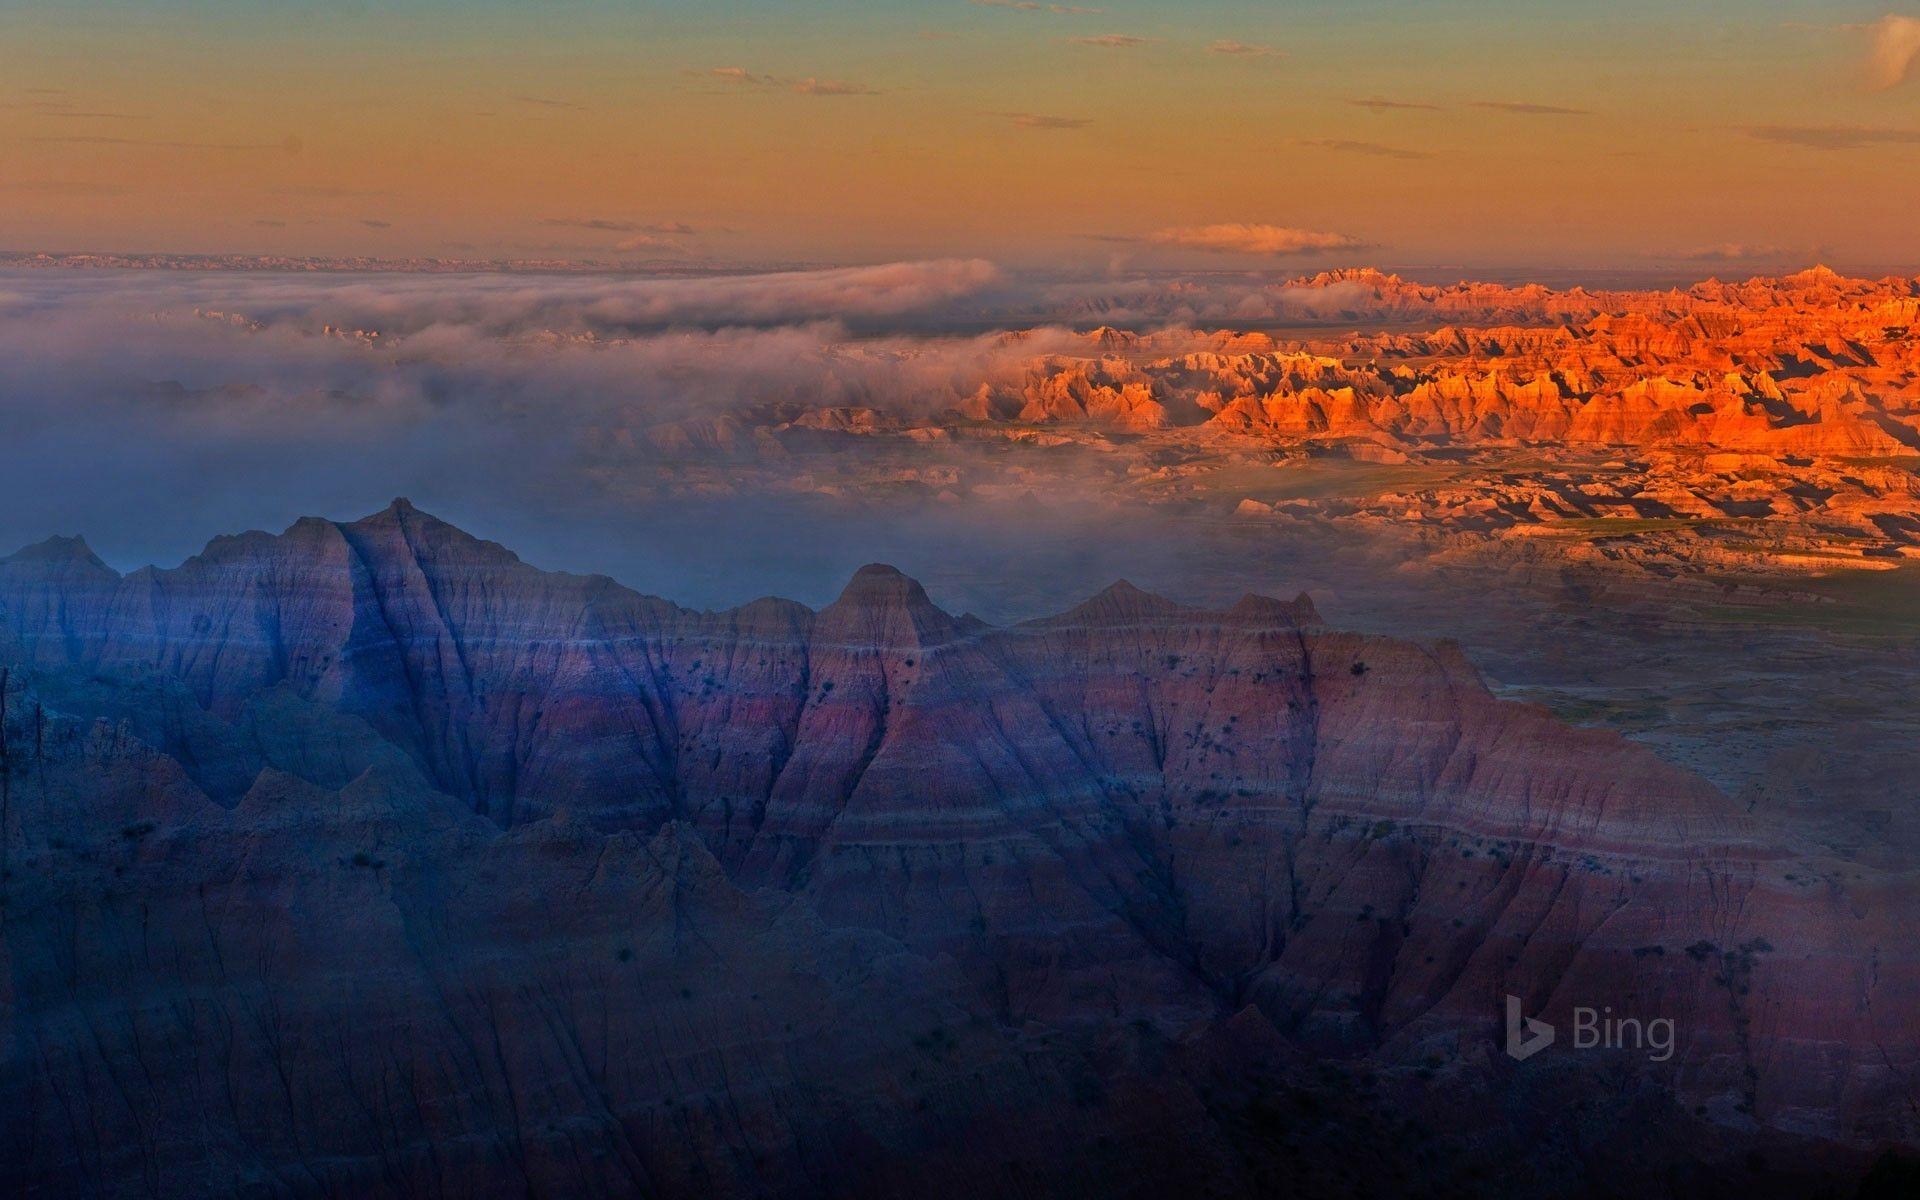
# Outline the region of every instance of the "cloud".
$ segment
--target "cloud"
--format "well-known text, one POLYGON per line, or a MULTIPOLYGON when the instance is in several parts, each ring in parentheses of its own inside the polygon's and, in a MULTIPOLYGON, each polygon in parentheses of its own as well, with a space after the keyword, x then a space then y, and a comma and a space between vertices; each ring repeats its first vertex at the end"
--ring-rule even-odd
POLYGON ((1741 243, 1723 243, 1714 245, 1693 248, 1672 256, 1684 261, 1695 262, 1742 262, 1760 260, 1775 260, 1793 257, 1797 252, 1774 245, 1753 245, 1741 243))
POLYGON ((360 218, 359 223, 367 228, 377 230, 384 230, 392 228, 392 222, 383 219, 369 218, 360 218))
POLYGON ((151 118, 144 115, 119 112, 79 110, 45 105, 33 105, 34 115, 45 118, 70 118, 116 120, 146 120, 151 118))
POLYGON ((1881 145, 1920 144, 1920 130, 1861 126, 1786 126, 1770 125, 1746 128, 1748 135, 1759 140, 1811 149, 1830 150, 1849 150, 1881 145))
POLYGON ((1872 38, 1867 61, 1869 86, 1877 90, 1887 90, 1914 77, 1916 64, 1920 62, 1920 18, 1888 14, 1865 27, 1872 38))
POLYGON ((1147 235, 1146 240, 1155 244, 1214 252, 1274 256, 1317 253, 1365 248, 1370 244, 1345 234, 1320 232, 1261 223, 1221 223, 1203 226, 1166 228, 1147 235))
POLYGON ((1106 10, 1098 7, 1053 3, 1039 3, 1034 0, 969 0, 974 5, 980 7, 995 8, 1034 13, 1044 12, 1056 15, 1103 15, 1106 10))
POLYGON ((1412 110, 1423 111, 1441 111, 1441 106, 1423 102, 1405 101, 1372 97, 1349 99, 1346 103, 1376 111, 1412 110))
POLYGON ((813 77, 796 78, 751 72, 737 66, 711 68, 702 74, 706 77, 721 80, 744 88, 770 90, 783 90, 798 94, 820 96, 868 96, 881 94, 879 90, 863 84, 848 81, 813 77))
POLYGON ((880 95, 879 90, 866 85, 840 80, 808 77, 791 81, 788 86, 790 90, 800 94, 830 96, 869 95, 880 95))
MULTIPOLYGON (((282 529, 303 513, 350 519, 403 495, 550 568, 608 572, 647 591, 702 605, 729 605, 772 592, 824 604, 859 563, 881 559, 924 574, 940 599, 1004 620, 1054 607, 1060 587, 1082 592, 1160 562, 1164 580, 1202 578, 1229 601, 1262 578, 1319 579, 1333 569, 1326 542, 1288 538, 1287 565, 1228 568, 1185 505, 1145 507, 1125 456, 958 438, 946 443, 776 433, 800 409, 855 405, 902 418, 949 408, 988 387, 1016 396, 1036 356, 1089 353, 1089 341, 1045 327, 1015 336, 973 333, 1014 303, 1085 314, 1077 323, 1196 321, 1325 319, 1347 329, 1371 295, 1366 284, 1300 287, 1239 272, 1053 283, 970 265, 921 263, 837 272, 661 277, 194 272, 18 272, 0 294, 0 440, 11 452, 0 482, 0 553, 55 532, 84 531, 115 566, 177 562, 217 530, 282 529), (323 335, 322 325, 383 331, 378 345, 323 335), (979 609, 983 594, 1005 606, 1008 578, 1023 581, 1015 608, 979 609), (194 309, 241 315, 240 321, 197 319, 194 309), (742 328, 753 312, 782 322, 742 328)), ((1178 354, 1210 344, 1177 340, 1178 354)))
POLYGON ((1101 35, 1070 37, 1066 39, 1069 43, 1086 46, 1111 49, 1120 49, 1133 48, 1149 44, 1153 39, 1132 35, 1110 33, 1101 35))
POLYGON ((72 196, 114 196, 126 194, 130 189, 124 185, 100 182, 72 180, 21 180, 0 184, 4 189, 49 195, 72 196))
POLYGON ((236 309, 245 302, 252 318, 266 324, 316 328, 322 323, 401 334, 418 334, 438 326, 458 326, 494 337, 546 330, 622 337, 679 328, 935 319, 952 306, 967 304, 1003 285, 1003 275, 991 262, 954 259, 806 271, 666 277, 607 275, 528 277, 507 274, 449 279, 428 274, 369 281, 364 277, 342 276, 334 286, 319 288, 294 280, 283 288, 226 277, 199 280, 195 306, 236 309), (220 289, 242 293, 236 297, 218 296, 220 289))
POLYGON ((290 136, 277 143, 225 143, 144 139, 97 135, 31 136, 25 140, 33 143, 133 147, 185 150, 204 150, 230 152, 256 152, 281 151, 290 155, 299 153, 305 145, 298 136, 290 136))
POLYGON ((544 227, 571 228, 602 232, 687 236, 695 235, 698 231, 694 226, 679 221, 646 223, 625 220, 600 218, 548 218, 540 222, 544 227))
POLYGON ((1547 104, 1512 101, 1474 101, 1469 105, 1472 107, 1520 115, 1565 116, 1584 116, 1592 114, 1586 110, 1547 104))
POLYGON ((1019 112, 995 114, 1006 118, 1021 128, 1041 130, 1073 130, 1085 128, 1093 123, 1091 118, 1077 117, 1019 112))
POLYGON ((0 110, 20 111, 32 116, 44 118, 76 118, 118 120, 149 120, 145 115, 115 111, 78 109, 76 100, 65 98, 70 94, 54 89, 24 89, 21 94, 37 97, 23 102, 0 102, 0 110))
POLYGON ((724 66, 712 68, 704 72, 706 76, 745 86, 762 87, 775 87, 780 83, 776 76, 765 74, 757 74, 737 66, 724 66))
POLYGON ((641 232, 625 237, 616 243, 614 249, 621 252, 633 252, 643 250, 652 250, 663 251, 676 255, 689 253, 683 244, 671 238, 652 233, 641 232))
MULTIPOLYGON (((105 276, 42 270, 0 294, 0 439, 12 453, 0 480, 0 554, 56 531, 85 531, 116 566, 177 562, 215 531, 284 527, 303 513, 350 519, 406 494, 434 513, 502 539, 544 566, 613 573, 647 590, 708 604, 733 604, 773 591, 829 601, 855 565, 876 558, 979 564, 986 548, 1022 549, 1022 565, 1099 554, 1102 577, 1138 573, 1105 557, 1142 536, 1142 521, 1114 522, 1105 464, 1047 461, 1045 503, 1033 500, 1035 461, 1013 461, 998 447, 919 443, 881 493, 839 490, 848 479, 871 481, 882 446, 838 445, 821 455, 800 435, 790 455, 767 430, 805 408, 854 405, 905 418, 953 407, 984 385, 1016 393, 1034 356, 1084 349, 1084 341, 1051 329, 1020 336, 847 334, 830 323, 659 332, 614 338, 549 338, 543 332, 622 292, 686 299, 678 281, 486 277, 477 306, 473 278, 145 273, 105 276), (371 344, 322 334, 325 326, 414 331, 371 344), (958 476, 988 484, 958 501, 932 499, 958 476), (193 309, 245 318, 203 320, 193 309)), ((875 302, 913 275, 936 308, 948 302, 949 269, 900 264, 858 280, 811 273, 708 282, 786 304, 803 295, 875 302)))
POLYGON ((270 195, 314 199, 372 198, 392 196, 391 192, 384 189, 365 189, 318 185, 299 185, 270 189, 270 195))
POLYGON ((1302 140, 1301 145, 1337 152, 1405 160, 1423 160, 1435 157, 1432 153, 1394 147, 1372 142, 1341 139, 1302 140))
POLYGON ((1253 58, 1268 58, 1287 57, 1287 52, 1269 45, 1247 43, 1230 39, 1221 39, 1213 42, 1207 48, 1209 53, 1220 55, 1253 58))
POLYGON ((584 111, 587 106, 574 101, 557 98, 523 95, 512 97, 516 102, 527 105, 544 108, 579 111, 584 111))

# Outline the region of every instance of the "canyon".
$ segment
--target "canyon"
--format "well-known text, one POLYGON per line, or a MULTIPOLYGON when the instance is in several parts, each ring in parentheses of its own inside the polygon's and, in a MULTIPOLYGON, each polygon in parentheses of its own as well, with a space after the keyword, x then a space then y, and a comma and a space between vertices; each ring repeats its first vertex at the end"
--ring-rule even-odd
MULTIPOLYGON (((1845 853, 1610 729, 1572 727, 1543 706, 1498 698, 1458 644, 1332 629, 1308 596, 1194 607, 1119 582, 1059 615, 1000 625, 946 611, 896 569, 866 566, 823 608, 769 598, 722 611, 693 611, 598 576, 551 573, 400 501, 371 517, 220 537, 177 568, 115 572, 77 538, 54 538, 0 561, 0 1023, 1 1185, 103 1194, 937 1194, 1468 1190, 1497 1176, 1514 1195, 1654 1185, 1702 1194, 1792 1194, 1852 1179, 1920 1139, 1920 966, 1906 932, 1920 895, 1905 864, 1845 853), (1568 1031, 1578 1006, 1675 1023, 1674 1057, 1560 1047, 1518 1063, 1502 1051, 1507 995, 1568 1031)), ((1026 413, 967 421, 1107 431, 1161 399, 1048 366, 1026 413)), ((813 413, 745 440, 752 447, 811 437, 897 436, 885 422, 813 413)), ((1409 446, 1425 415, 1381 399, 1365 420, 1409 446)))

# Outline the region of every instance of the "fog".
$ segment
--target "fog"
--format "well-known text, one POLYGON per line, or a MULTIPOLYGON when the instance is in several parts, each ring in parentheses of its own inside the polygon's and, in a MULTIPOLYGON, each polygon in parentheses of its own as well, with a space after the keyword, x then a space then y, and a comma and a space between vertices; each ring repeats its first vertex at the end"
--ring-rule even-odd
MULTIPOLYGON (((1139 280, 1037 280, 966 262, 717 279, 41 271, 0 275, 0 555, 55 534, 81 534, 116 569, 177 564, 218 534, 283 529, 305 514, 350 521, 401 497, 544 568, 607 574, 641 591, 710 609, 773 594, 827 604, 862 563, 888 561, 922 581, 937 604, 1002 623, 1060 611, 1119 578, 1178 600, 1224 606, 1248 592, 1285 596, 1308 590, 1329 624, 1402 636, 1458 638, 1489 678, 1539 699, 1565 686, 1581 705, 1618 687, 1622 704, 1659 696, 1718 705, 1755 659, 1793 664, 1764 698, 1826 686, 1838 670, 1832 644, 1806 655, 1801 632, 1661 625, 1657 592, 1566 591, 1555 572, 1506 571, 1493 559, 1449 567, 1392 530, 1322 521, 1236 520, 1231 488, 1184 501, 1132 485, 1159 450, 1121 435, 1055 445, 774 430, 806 409, 849 404, 912 417, 957 405, 984 383, 1017 386, 1033 355, 1088 346, 1070 331, 1111 319, 1117 305, 1166 313, 1165 292, 1139 280)), ((1642 734, 1737 791, 1751 778, 1782 779, 1766 758, 1771 741, 1728 746, 1709 722, 1642 734)), ((1842 765, 1863 796, 1902 768, 1861 751, 1842 765)), ((1821 721, 1846 710, 1809 704, 1798 744, 1823 754, 1842 743, 1821 721)), ((1247 284, 1202 279, 1172 292, 1185 297, 1247 284)), ((1782 795, 1824 796, 1827 785, 1811 778, 1782 795)))
MULTIPOLYGON (((722 443, 770 412, 843 404, 914 416, 957 405, 983 383, 1008 384, 1034 355, 1068 346, 1074 308, 1098 292, 1105 310, 1146 289, 1144 283, 1013 279, 986 262, 949 261, 770 275, 677 278, 36 271, 0 275, 0 431, 11 453, 0 486, 0 554, 53 534, 81 534, 116 569, 177 564, 215 534, 284 527, 304 514, 351 520, 402 496, 545 567, 606 573, 640 589, 709 608, 773 593, 824 603, 861 563, 883 559, 923 577, 945 603, 1001 619, 1037 614, 1122 576, 1204 600, 1294 582, 1300 572, 1253 555, 1231 570, 1196 568, 1194 535, 1171 516, 1113 501, 1097 471, 1056 455, 1042 480, 955 502, 883 501, 787 484, 819 466, 722 443), (987 318, 1016 311, 1058 321, 1011 340, 987 318)), ((923 466, 955 452, 932 444, 914 452, 923 466)))

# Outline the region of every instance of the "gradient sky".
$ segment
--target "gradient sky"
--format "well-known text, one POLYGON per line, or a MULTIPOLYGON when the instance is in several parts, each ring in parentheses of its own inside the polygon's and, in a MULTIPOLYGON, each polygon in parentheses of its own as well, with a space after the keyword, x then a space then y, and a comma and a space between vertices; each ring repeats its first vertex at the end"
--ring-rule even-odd
POLYGON ((1087 0, 1099 13, 959 0, 500 3, 496 0, 173 0, 145 3, 0 0, 0 249, 842 262, 953 255, 1076 266, 1356 262, 1629 267, 1692 257, 1724 275, 1744 264, 1824 258, 1846 267, 1920 265, 1920 79, 1870 65, 1879 21, 1920 7, 1768 0, 1325 0, 1284 3, 1087 0), (1341 235, 1367 247, 1282 257, 1193 249, 1184 229, 1250 223, 1341 235))

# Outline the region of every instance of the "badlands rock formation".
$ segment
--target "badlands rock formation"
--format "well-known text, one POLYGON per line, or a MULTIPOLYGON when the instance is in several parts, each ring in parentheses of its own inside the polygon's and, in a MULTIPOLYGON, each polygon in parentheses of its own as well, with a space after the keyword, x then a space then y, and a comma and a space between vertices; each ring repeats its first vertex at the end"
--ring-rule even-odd
MULTIPOLYGON (((1088 451, 1087 473, 1116 497, 1415 538, 1450 553, 1510 556, 1524 538, 1528 552, 1601 567, 1784 573, 1891 567, 1920 553, 1920 280, 1854 281, 1817 268, 1792 276, 1663 292, 1590 292, 1475 284, 1430 288, 1372 272, 1333 272, 1282 286, 1312 327, 1246 331, 1094 329, 998 378, 964 382, 907 415, 859 405, 812 406, 795 396, 735 414, 721 439, 705 417, 634 435, 657 455, 602 454, 610 478, 647 473, 654 487, 694 494, 748 487, 951 500, 1057 486, 1061 448, 1088 451), (1355 462, 1389 468, 1342 485, 1339 471, 1355 462)), ((1016 350, 1033 335, 1007 334, 1005 346, 1016 350)))
POLYGON ((399 502, 369 519, 220 538, 179 568, 117 575, 78 541, 55 539, 0 562, 0 887, 0 1179, 8 1190, 97 1194, 686 1195, 1331 1193, 1504 1178, 1519 1195, 1640 1185, 1753 1195, 1855 1176, 1879 1153, 1920 1139, 1920 984, 1903 881, 1804 854, 1704 782, 1615 737, 1492 698, 1458 650, 1327 630, 1309 602, 1248 597, 1225 611, 1190 610, 1120 583, 1061 616, 1004 628, 949 614, 894 569, 866 567, 821 611, 777 599, 698 613, 597 578, 550 574, 399 502), (1571 1031, 1575 1005, 1675 1023, 1673 1055, 1566 1047, 1517 1063, 1500 1051, 1505 996, 1571 1031))

